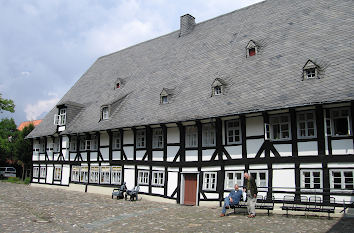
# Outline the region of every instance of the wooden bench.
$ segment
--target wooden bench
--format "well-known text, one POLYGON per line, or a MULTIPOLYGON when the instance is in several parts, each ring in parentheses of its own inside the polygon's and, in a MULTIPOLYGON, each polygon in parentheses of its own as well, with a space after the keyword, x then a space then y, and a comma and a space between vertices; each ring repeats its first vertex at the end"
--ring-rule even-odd
MULTIPOLYGON (((260 209, 267 210, 267 214, 269 217, 270 213, 271 212, 269 211, 274 209, 274 197, 271 198, 273 199, 267 199, 267 198, 260 195, 257 195, 257 200, 255 208, 258 209, 260 209)), ((242 200, 236 205, 230 205, 230 209, 231 207, 234 211, 234 213, 236 213, 236 209, 246 209, 247 207, 247 202, 242 200)))

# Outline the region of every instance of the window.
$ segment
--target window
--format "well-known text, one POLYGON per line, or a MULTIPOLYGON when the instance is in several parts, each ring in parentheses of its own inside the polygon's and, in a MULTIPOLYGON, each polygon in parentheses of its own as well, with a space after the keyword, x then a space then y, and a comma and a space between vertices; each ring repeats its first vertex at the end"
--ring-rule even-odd
POLYGON ((78 166, 73 166, 72 168, 71 181, 78 182, 79 182, 80 178, 80 167, 78 166))
POLYGON ((189 126, 185 128, 186 130, 186 137, 185 139, 186 147, 197 147, 198 145, 198 130, 196 126, 189 126))
POLYGON ((340 169, 342 170, 331 170, 330 173, 330 184, 332 189, 345 189, 353 191, 354 187, 354 178, 353 180, 354 174, 354 170, 344 169, 340 169))
POLYGON ((222 87, 221 86, 217 86, 215 87, 214 88, 214 95, 221 95, 222 93, 222 87))
POLYGON ((308 60, 303 68, 303 79, 305 80, 309 79, 313 79, 318 78, 318 68, 319 68, 315 63, 310 60, 308 60))
POLYGON ((54 143, 54 152, 60 152, 60 142, 59 138, 55 138, 54 143))
POLYGON ((310 189, 321 189, 322 187, 322 171, 320 170, 302 170, 301 173, 301 188, 310 189))
POLYGON ((144 171, 140 170, 139 172, 138 170, 138 184, 141 185, 148 185, 149 183, 149 171, 144 171))
POLYGON ((215 128, 214 124, 210 123, 208 124, 203 124, 202 129, 202 138, 203 146, 215 146, 215 128))
POLYGON ((160 186, 164 186, 164 172, 162 171, 153 171, 152 174, 152 185, 160 186))
POLYGON ((63 108, 59 110, 59 114, 55 114, 54 117, 54 125, 58 125, 61 126, 66 124, 66 108, 63 108))
POLYGON ((316 69, 315 68, 311 68, 306 70, 305 69, 307 79, 315 78, 316 76, 316 69))
POLYGON ((86 148, 86 137, 82 136, 80 138, 80 151, 84 151, 86 148))
POLYGON ((53 152, 54 150, 54 143, 48 143, 47 146, 48 146, 47 149, 48 152, 53 152))
POLYGON ((268 186, 268 171, 250 171, 250 174, 255 180, 257 187, 262 188, 262 187, 265 188, 268 186))
POLYGON ((121 142, 120 133, 118 132, 113 132, 113 136, 112 143, 113 143, 112 147, 115 151, 116 150, 121 148, 121 142))
POLYGON ((70 141, 69 148, 70 151, 75 152, 76 150, 77 142, 77 138, 76 137, 72 137, 70 141))
POLYGON ((168 104, 170 100, 170 98, 173 94, 174 93, 174 89, 163 88, 160 94, 160 104, 168 104))
POLYGON ((211 96, 215 96, 223 94, 224 86, 225 88, 225 83, 222 79, 218 78, 216 78, 213 82, 211 86, 212 88, 212 92, 211 96))
POLYGON ((152 134, 153 134, 152 141, 152 147, 155 148, 163 148, 164 140, 163 136, 163 132, 162 128, 156 128, 158 129, 153 129, 152 134))
POLYGON ((163 104, 167 104, 168 102, 168 96, 167 95, 165 96, 161 96, 161 103, 163 104))
POLYGON ((248 52, 249 57, 256 55, 256 49, 254 48, 250 48, 249 47, 248 52))
POLYGON ((349 109, 337 109, 331 111, 332 127, 332 131, 335 136, 342 136, 351 135, 350 118, 350 116, 349 109))
POLYGON ((315 116, 314 112, 310 111, 312 112, 297 113, 298 132, 298 136, 299 138, 312 137, 316 137, 316 127, 315 116))
POLYGON ((81 151, 88 150, 94 151, 97 150, 98 146, 98 140, 96 135, 91 135, 91 139, 89 140, 86 139, 86 137, 80 137, 80 149, 81 151))
POLYGON ((137 143, 136 147, 139 148, 145 148, 146 144, 145 146, 146 139, 145 141, 145 129, 140 129, 142 130, 137 130, 136 133, 136 143, 137 143))
POLYGON ((230 190, 234 189, 234 187, 236 184, 241 187, 243 184, 243 171, 226 171, 225 174, 225 189, 230 190))
POLYGON ((90 183, 99 183, 99 167, 97 166, 94 166, 90 167, 90 183))
POLYGON ((278 116, 274 116, 270 117, 270 127, 271 139, 276 140, 289 139, 290 137, 290 131, 289 116, 287 115, 280 115, 278 116))
POLYGON ((40 145, 38 144, 36 144, 35 143, 34 148, 33 150, 35 154, 38 154, 40 150, 40 145))
POLYGON ((102 106, 101 113, 101 119, 105 120, 103 119, 109 119, 109 107, 108 106, 104 106, 103 108, 102 106))
POLYGON ((38 178, 39 174, 39 167, 33 167, 33 176, 34 178, 38 178))
POLYGON ((62 168, 60 167, 55 167, 54 170, 54 180, 61 180, 61 174, 62 168))
POLYGON ((227 138, 227 142, 228 144, 232 144, 239 143, 241 140, 241 133, 240 126, 240 122, 237 118, 237 120, 226 121, 227 138))
POLYGON ((82 166, 80 170, 80 182, 87 183, 88 181, 88 167, 86 166, 82 166))
POLYGON ((44 139, 40 139, 40 148, 39 152, 41 153, 45 153, 45 148, 46 150, 45 145, 45 140, 44 139))
POLYGON ((103 184, 109 184, 110 182, 110 172, 111 168, 108 166, 103 166, 101 167, 100 176, 100 183, 103 184))
POLYGON ((111 170, 111 183, 114 184, 121 184, 121 174, 122 170, 120 166, 113 166, 111 170))
POLYGON ((117 82, 116 84, 116 88, 120 88, 120 82, 117 82))
POLYGON ((203 190, 215 191, 216 189, 216 182, 217 172, 204 172, 203 175, 203 190))
POLYGON ((256 43, 252 40, 250 40, 246 47, 246 57, 248 57, 255 56, 257 53, 257 47, 256 43))
POLYGON ((96 135, 91 135, 91 150, 97 150, 98 148, 98 139, 96 135))
POLYGON ((45 178, 46 176, 46 167, 40 167, 40 178, 45 178))

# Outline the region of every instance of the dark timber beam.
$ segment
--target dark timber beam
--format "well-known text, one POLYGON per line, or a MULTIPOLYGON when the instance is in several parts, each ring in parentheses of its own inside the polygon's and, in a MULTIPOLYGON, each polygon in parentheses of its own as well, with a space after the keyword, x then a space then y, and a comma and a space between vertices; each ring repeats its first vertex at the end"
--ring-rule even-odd
POLYGON ((324 112, 322 106, 323 105, 316 105, 316 120, 317 136, 318 154, 320 156, 324 156, 325 154, 325 138, 324 119, 324 112))

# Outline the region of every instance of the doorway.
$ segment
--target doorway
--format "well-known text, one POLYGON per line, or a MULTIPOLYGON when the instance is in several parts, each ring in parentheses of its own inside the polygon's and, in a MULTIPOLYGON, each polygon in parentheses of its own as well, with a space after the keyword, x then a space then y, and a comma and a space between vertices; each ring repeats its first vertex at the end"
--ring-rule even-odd
POLYGON ((187 205, 196 205, 197 203, 197 199, 198 179, 198 174, 194 173, 185 173, 183 174, 182 174, 184 179, 183 194, 183 200, 182 204, 187 205))

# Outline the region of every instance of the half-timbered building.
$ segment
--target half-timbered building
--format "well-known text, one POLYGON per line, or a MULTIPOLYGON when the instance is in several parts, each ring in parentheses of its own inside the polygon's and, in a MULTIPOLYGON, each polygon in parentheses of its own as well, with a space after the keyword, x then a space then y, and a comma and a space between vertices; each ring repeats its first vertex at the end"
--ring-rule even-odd
POLYGON ((99 58, 63 97, 28 137, 33 140, 33 183, 70 186, 84 184, 86 189, 110 187, 126 182, 129 188, 139 185, 141 194, 173 199, 178 203, 198 205, 206 201, 220 201, 236 183, 243 186, 243 173, 249 171, 255 178, 261 194, 281 200, 284 194, 309 195, 315 193, 326 201, 335 196, 337 203, 353 200, 354 152, 353 122, 354 110, 354 5, 352 1, 342 0, 269 0, 196 24, 194 17, 188 14, 180 17, 180 29, 165 35, 99 58))

